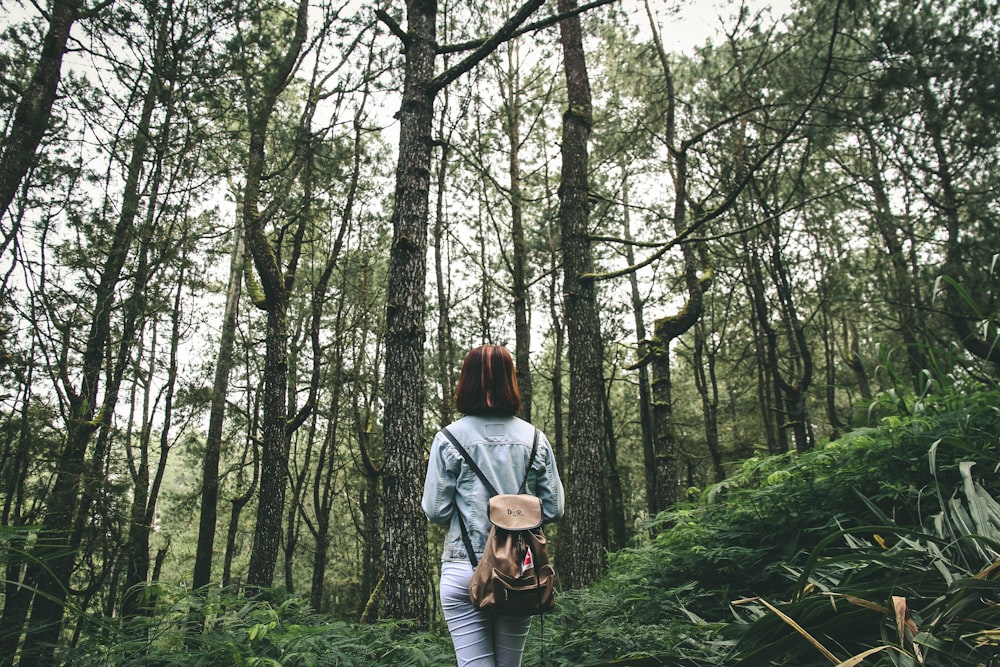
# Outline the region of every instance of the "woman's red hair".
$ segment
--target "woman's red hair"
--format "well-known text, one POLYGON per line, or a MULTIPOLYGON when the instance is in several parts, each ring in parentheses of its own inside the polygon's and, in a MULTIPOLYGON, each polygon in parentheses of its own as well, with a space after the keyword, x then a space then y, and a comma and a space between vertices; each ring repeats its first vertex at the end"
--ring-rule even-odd
POLYGON ((508 350, 501 346, 493 345, 484 345, 473 349, 468 353, 463 363, 456 389, 456 407, 459 412, 468 415, 488 415, 515 416, 521 409, 521 399, 515 373, 513 360, 508 350))

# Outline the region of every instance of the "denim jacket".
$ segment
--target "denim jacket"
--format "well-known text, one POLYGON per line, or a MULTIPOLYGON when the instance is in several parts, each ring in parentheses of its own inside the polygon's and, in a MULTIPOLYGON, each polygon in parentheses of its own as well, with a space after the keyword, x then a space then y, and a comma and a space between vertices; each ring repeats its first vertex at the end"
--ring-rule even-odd
MULTIPOLYGON (((491 525, 487 516, 488 491, 464 459, 443 433, 439 432, 432 442, 421 506, 430 521, 448 525, 441 561, 468 561, 456 511, 461 513, 477 556, 482 554, 491 525)), ((462 417, 447 427, 467 451, 499 493, 518 493, 530 455, 535 428, 517 417, 473 416, 462 417)), ((541 498, 543 522, 550 522, 562 517, 564 510, 564 493, 551 446, 545 435, 539 432, 538 448, 528 476, 526 492, 541 498)))

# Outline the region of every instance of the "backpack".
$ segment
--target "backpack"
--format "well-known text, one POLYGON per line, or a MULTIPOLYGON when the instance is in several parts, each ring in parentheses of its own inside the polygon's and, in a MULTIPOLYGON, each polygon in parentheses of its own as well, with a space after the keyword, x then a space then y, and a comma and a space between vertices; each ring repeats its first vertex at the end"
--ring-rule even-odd
POLYGON ((470 599, 475 608, 511 616, 528 616, 550 611, 554 606, 555 571, 549 560, 547 541, 542 529, 543 522, 541 499, 526 493, 527 477, 537 452, 538 432, 536 428, 525 478, 517 494, 499 494, 466 450, 447 429, 443 428, 444 433, 483 483, 490 495, 488 502, 488 516, 492 525, 481 561, 477 560, 463 517, 458 513, 463 540, 474 571, 469 587, 470 599))

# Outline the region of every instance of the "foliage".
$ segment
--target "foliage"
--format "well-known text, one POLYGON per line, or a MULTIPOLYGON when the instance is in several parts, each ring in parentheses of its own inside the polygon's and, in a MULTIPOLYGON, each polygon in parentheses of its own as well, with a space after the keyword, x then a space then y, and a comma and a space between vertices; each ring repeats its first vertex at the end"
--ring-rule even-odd
MULTIPOLYGON (((608 576, 588 589, 561 593, 556 611, 533 625, 524 664, 571 665, 807 665, 864 658, 864 664, 908 667, 922 664, 987 665, 997 651, 997 630, 1000 626, 1000 478, 996 446, 1000 425, 1000 391, 988 389, 962 397, 953 392, 925 397, 923 412, 885 418, 879 427, 856 431, 806 454, 751 458, 726 482, 708 490, 699 501, 660 516, 645 527, 654 534, 633 547, 611 555, 608 576)), ((84 665, 449 665, 454 660, 449 637, 440 627, 427 632, 402 623, 350 624, 313 611, 297 597, 249 600, 213 590, 182 595, 159 586, 156 613, 117 624, 93 617, 73 657, 84 665)))
POLYGON ((286 666, 303 667, 382 665, 442 665, 453 659, 449 638, 436 633, 419 631, 404 623, 383 622, 376 625, 354 625, 313 612, 302 600, 295 598, 274 601, 250 600, 226 594, 184 596, 153 619, 137 618, 124 625, 115 641, 106 636, 87 643, 75 652, 74 659, 80 664, 126 667, 144 665, 178 666, 231 665, 254 667, 286 666), (195 609, 206 618, 204 632, 198 632, 192 627, 195 609))
POLYGON ((745 462, 736 475, 705 493, 702 501, 659 516, 648 527, 658 533, 643 544, 611 556, 609 575, 591 589, 562 596, 552 632, 559 648, 549 650, 557 664, 585 664, 651 655, 672 664, 808 665, 829 662, 792 624, 793 619, 840 659, 893 643, 868 659, 887 665, 915 665, 916 644, 931 664, 987 664, 984 657, 996 651, 996 630, 1000 625, 996 560, 1000 552, 1000 476, 996 466, 1000 395, 992 389, 964 397, 951 392, 936 398, 928 396, 922 413, 886 418, 878 428, 860 430, 801 456, 759 456, 745 462), (898 618, 907 636, 902 646, 895 628, 898 618))
POLYGON ((815 550, 798 576, 796 599, 779 610, 767 604, 776 614, 761 617, 747 632, 741 645, 741 665, 776 664, 804 665, 819 661, 819 653, 834 655, 823 643, 853 655, 878 647, 888 648, 871 663, 896 666, 924 664, 984 665, 997 653, 1000 619, 1000 504, 972 478, 972 463, 961 464, 962 483, 947 501, 939 497, 941 509, 922 530, 903 527, 873 507, 878 523, 833 533, 815 550), (849 552, 832 556, 824 549, 843 541, 849 552), (806 643, 795 634, 810 639, 806 643))

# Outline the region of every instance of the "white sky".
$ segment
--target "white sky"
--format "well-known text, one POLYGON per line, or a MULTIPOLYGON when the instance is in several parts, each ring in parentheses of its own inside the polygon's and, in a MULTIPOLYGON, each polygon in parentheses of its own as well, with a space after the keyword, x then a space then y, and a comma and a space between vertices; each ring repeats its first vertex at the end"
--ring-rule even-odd
MULTIPOLYGON (((668 50, 688 50, 713 36, 720 28, 720 16, 727 16, 735 12, 740 0, 650 0, 651 7, 658 20, 664 44, 668 50)), ((20 20, 27 16, 37 15, 37 10, 24 0, 0 0, 0 27, 20 20)), ((789 11, 793 0, 744 0, 752 11, 768 10, 774 19, 789 11)), ((637 25, 648 31, 643 0, 619 0, 621 8, 635 16, 637 25)))
MULTIPOLYGON (((657 20, 660 35, 668 52, 689 51, 710 39, 717 39, 723 27, 723 20, 735 15, 740 4, 739 0, 650 0, 650 6, 657 20)), ((768 19, 773 21, 790 12, 793 0, 744 0, 752 13, 763 12, 770 15, 768 19)), ((636 23, 644 35, 648 35, 648 21, 643 0, 620 0, 620 6, 635 17, 636 23)))

